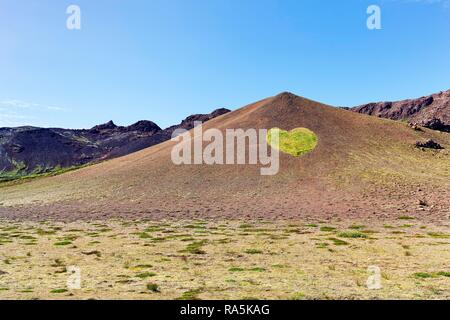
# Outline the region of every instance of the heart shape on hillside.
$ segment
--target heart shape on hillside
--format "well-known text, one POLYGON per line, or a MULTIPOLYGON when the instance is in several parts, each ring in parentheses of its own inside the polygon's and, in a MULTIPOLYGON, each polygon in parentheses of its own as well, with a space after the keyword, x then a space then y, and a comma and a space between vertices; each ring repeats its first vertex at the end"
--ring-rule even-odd
POLYGON ((273 128, 268 131, 266 139, 268 144, 277 149, 283 152, 291 155, 297 157, 314 150, 317 145, 318 138, 314 132, 309 129, 305 128, 296 128, 288 132, 288 131, 277 128, 273 128), (272 141, 272 135, 277 131, 279 135, 279 142, 277 146, 276 141, 272 141))

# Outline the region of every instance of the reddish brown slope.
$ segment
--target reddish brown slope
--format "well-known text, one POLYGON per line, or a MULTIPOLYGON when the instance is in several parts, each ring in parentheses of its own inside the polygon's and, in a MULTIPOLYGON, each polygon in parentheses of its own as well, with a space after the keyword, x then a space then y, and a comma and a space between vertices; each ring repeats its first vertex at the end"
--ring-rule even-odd
POLYGON ((450 147, 450 135, 431 131, 416 132, 403 123, 371 117, 331 107, 287 93, 283 94, 263 100, 209 121, 203 127, 224 130, 228 128, 267 128, 278 127, 289 130, 298 127, 306 127, 318 134, 319 142, 317 148, 311 153, 299 158, 281 154, 280 173, 274 176, 260 176, 259 166, 245 165, 206 165, 176 166, 171 161, 170 155, 174 143, 169 141, 127 156, 59 176, 34 181, 24 184, 0 188, 0 215, 8 217, 63 218, 97 218, 117 216, 178 217, 284 217, 344 215, 348 216, 371 215, 419 214, 425 212, 431 216, 449 215, 450 197, 450 159, 447 151, 422 151, 412 146, 417 139, 433 138, 446 147, 450 147), (419 208, 418 201, 424 197, 431 205, 426 208, 419 208))

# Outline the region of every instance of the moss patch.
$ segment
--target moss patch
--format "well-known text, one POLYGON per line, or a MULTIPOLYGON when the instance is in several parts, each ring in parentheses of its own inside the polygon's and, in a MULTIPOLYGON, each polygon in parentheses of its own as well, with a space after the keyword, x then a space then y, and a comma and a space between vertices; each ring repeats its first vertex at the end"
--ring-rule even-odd
POLYGON ((314 150, 317 145, 318 138, 315 133, 310 130, 306 128, 296 128, 290 131, 289 132, 278 128, 273 128, 269 130, 267 136, 267 140, 268 144, 277 149, 283 152, 291 155, 297 157, 314 150), (279 134, 279 141, 278 145, 272 145, 272 136, 275 132, 279 134))
POLYGON ((369 237, 365 234, 358 232, 342 232, 338 234, 339 237, 348 238, 365 238, 369 237))

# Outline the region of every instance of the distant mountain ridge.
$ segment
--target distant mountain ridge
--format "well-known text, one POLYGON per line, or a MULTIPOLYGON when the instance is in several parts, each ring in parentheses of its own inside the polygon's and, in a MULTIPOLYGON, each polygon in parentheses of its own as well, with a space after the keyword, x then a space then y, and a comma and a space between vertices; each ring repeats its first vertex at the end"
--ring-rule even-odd
POLYGON ((179 124, 162 130, 158 125, 151 121, 143 120, 129 126, 118 126, 112 121, 86 129, 41 128, 28 126, 13 128, 0 128, 0 180, 9 180, 28 175, 45 173, 64 168, 84 165, 89 163, 122 156, 154 145, 170 139, 173 131, 179 128, 192 129, 195 121, 206 121, 231 111, 222 107, 209 114, 197 114, 189 116, 179 124))
POLYGON ((449 90, 416 99, 411 99, 393 102, 382 102, 370 103, 349 109, 355 112, 396 120, 405 120, 413 125, 417 125, 440 131, 450 132, 450 90, 449 90))

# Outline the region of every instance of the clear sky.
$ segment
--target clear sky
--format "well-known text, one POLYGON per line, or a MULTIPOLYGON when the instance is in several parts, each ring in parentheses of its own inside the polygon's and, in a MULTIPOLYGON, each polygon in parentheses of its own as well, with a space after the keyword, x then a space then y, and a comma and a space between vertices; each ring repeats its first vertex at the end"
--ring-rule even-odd
POLYGON ((450 0, 154 0, 0 0, 0 126, 30 125, 86 128, 113 119, 117 124, 128 125, 140 119, 153 120, 164 128, 193 113, 205 113, 219 107, 236 108, 286 90, 322 102, 339 106, 351 106, 373 101, 416 97, 450 88, 450 0), (366 9, 372 3, 381 7, 382 30, 368 30, 366 9), (81 30, 68 30, 66 9, 71 3, 81 7, 81 30))

